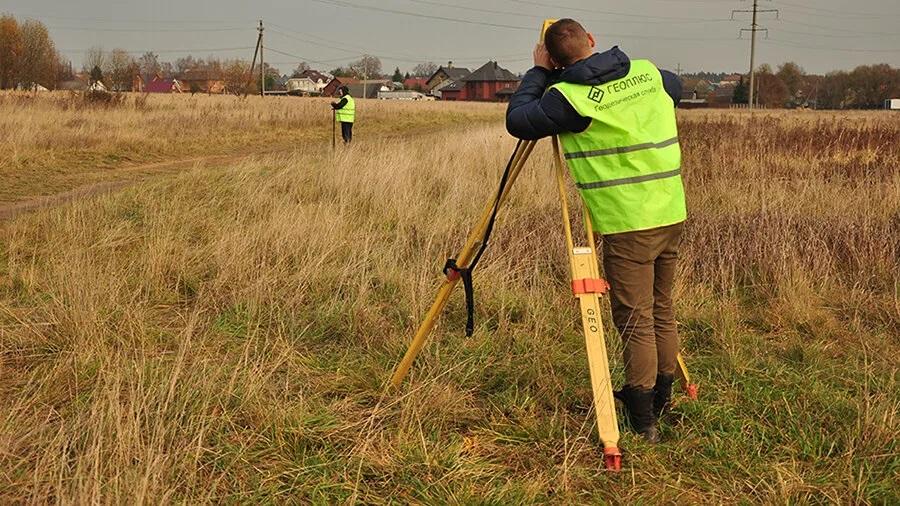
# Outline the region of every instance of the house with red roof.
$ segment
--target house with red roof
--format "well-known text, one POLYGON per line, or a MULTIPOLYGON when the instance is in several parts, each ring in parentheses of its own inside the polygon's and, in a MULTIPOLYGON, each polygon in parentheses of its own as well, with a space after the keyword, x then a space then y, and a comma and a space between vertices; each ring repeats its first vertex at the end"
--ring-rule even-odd
POLYGON ((411 77, 403 80, 403 87, 408 90, 422 91, 426 90, 427 82, 428 78, 422 77, 411 77))
POLYGON ((162 78, 161 76, 157 75, 149 82, 144 87, 144 91, 150 93, 182 93, 183 91, 182 84, 177 79, 171 78, 162 78))
POLYGON ((520 80, 516 75, 501 67, 494 61, 490 61, 464 77, 454 80, 449 84, 440 88, 441 100, 499 101, 507 101, 519 86, 520 80))
POLYGON ((360 82, 360 80, 356 78, 348 77, 334 77, 321 91, 322 96, 326 96, 327 97, 336 95, 338 88, 345 85, 356 84, 360 82))

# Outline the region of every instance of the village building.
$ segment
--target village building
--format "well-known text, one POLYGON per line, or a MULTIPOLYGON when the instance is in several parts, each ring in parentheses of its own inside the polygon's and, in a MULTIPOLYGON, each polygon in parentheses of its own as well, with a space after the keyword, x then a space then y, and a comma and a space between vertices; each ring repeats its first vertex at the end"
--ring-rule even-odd
POLYGON ((358 98, 378 98, 378 92, 391 91, 395 88, 391 80, 361 80, 357 82, 347 85, 350 91, 351 96, 358 98))
POLYGON ((147 82, 143 90, 148 93, 182 93, 184 89, 181 82, 179 80, 172 78, 163 78, 157 74, 148 84, 147 82))
POLYGON ((720 80, 720 85, 730 85, 735 86, 743 80, 743 75, 738 73, 736 73, 727 75, 720 80))
POLYGON ((426 100, 434 100, 434 97, 429 97, 419 91, 399 89, 394 91, 379 91, 376 98, 383 100, 409 100, 413 101, 426 100))
POLYGON ((221 75, 207 69, 188 69, 178 79, 184 91, 193 93, 224 94, 226 90, 225 82, 221 75))
POLYGON ((442 82, 435 88, 431 92, 434 96, 442 100, 448 100, 453 101, 458 100, 462 100, 461 95, 465 85, 464 81, 460 80, 449 80, 442 82))
POLYGON ((448 62, 447 67, 441 66, 425 81, 424 89, 427 91, 433 91, 441 88, 442 83, 448 83, 459 80, 470 74, 470 71, 466 68, 453 67, 452 62, 448 62))
POLYGON ((424 77, 411 77, 403 80, 403 87, 408 90, 423 91, 427 91, 427 83, 428 79, 424 77))
POLYGON ((321 93, 324 96, 336 96, 338 88, 342 86, 347 86, 358 83, 360 81, 358 79, 350 77, 335 77, 330 80, 322 90, 321 93))
POLYGON ((297 77, 288 79, 285 84, 285 88, 289 95, 301 96, 320 95, 322 88, 319 87, 317 82, 308 77, 297 77))
POLYGON ((494 61, 490 61, 466 76, 443 87, 440 90, 442 100, 497 101, 508 101, 510 97, 518 87, 520 79, 494 61))
POLYGON ((727 82, 724 81, 716 85, 713 85, 713 89, 707 96, 707 101, 711 107, 719 107, 717 108, 731 107, 736 87, 731 81, 727 82))
POLYGON ((295 75, 294 78, 308 78, 314 83, 317 89, 317 92, 321 93, 328 83, 331 81, 332 77, 316 70, 309 69, 302 72, 299 75, 295 75))

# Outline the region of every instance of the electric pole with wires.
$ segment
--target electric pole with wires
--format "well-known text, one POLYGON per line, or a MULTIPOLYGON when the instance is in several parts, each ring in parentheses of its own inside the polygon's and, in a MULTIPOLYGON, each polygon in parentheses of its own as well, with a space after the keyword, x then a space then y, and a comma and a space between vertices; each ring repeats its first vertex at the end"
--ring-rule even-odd
POLYGON ((260 69, 260 88, 261 96, 265 97, 265 68, 263 56, 263 35, 264 29, 262 20, 259 20, 259 24, 258 28, 259 34, 259 41, 258 48, 259 46, 260 69))
POLYGON ((752 110, 754 106, 755 88, 755 57, 756 35, 758 31, 764 31, 768 37, 768 29, 759 27, 757 20, 758 13, 770 13, 774 12, 776 15, 776 19, 778 19, 779 11, 776 9, 759 9, 758 0, 753 0, 753 6, 751 10, 732 10, 732 20, 736 13, 752 13, 751 28, 743 28, 740 32, 741 36, 747 31, 751 32, 750 65, 750 77, 748 107, 752 110))
POLYGON ((258 29, 259 33, 248 74, 248 79, 243 91, 244 98, 248 95, 250 87, 252 83, 257 57, 260 58, 261 75, 263 75, 262 54, 263 30, 262 20, 260 20, 258 29))

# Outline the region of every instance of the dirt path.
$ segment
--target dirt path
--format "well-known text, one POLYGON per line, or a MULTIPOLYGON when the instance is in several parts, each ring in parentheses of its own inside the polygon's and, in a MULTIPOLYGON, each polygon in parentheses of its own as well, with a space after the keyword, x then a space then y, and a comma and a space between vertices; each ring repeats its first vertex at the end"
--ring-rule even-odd
MULTIPOLYGON (((0 202, 0 221, 6 221, 25 213, 62 205, 77 200, 114 192, 152 178, 214 164, 234 164, 253 157, 290 153, 298 148, 296 143, 272 146, 243 153, 218 154, 128 166, 115 169, 112 179, 83 185, 72 189, 50 195, 31 196, 12 202, 0 202)), ((412 133, 390 133, 373 136, 380 142, 397 139, 409 139, 413 137, 422 137, 432 133, 431 129, 424 128, 412 133)), ((467 125, 460 125, 453 128, 464 129, 467 125)))
POLYGON ((50 207, 55 207, 76 200, 113 192, 154 177, 183 171, 212 164, 233 164, 251 157, 289 152, 292 148, 280 147, 240 154, 212 155, 136 165, 116 169, 114 178, 110 180, 82 185, 67 191, 49 195, 27 197, 18 201, 7 203, 0 203, 0 221, 12 219, 22 214, 50 207))

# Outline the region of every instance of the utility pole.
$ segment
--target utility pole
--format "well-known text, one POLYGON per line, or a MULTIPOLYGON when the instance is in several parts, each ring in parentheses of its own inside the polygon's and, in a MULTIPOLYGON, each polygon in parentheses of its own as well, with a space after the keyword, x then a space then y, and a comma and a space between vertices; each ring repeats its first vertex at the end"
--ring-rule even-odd
POLYGON ((677 65, 676 72, 679 77, 681 76, 682 70, 680 63, 677 63, 677 65))
POLYGON ((243 90, 243 96, 245 97, 248 95, 250 87, 252 83, 253 78, 253 74, 257 57, 261 54, 262 38, 262 21, 260 20, 259 32, 257 42, 254 50, 252 62, 248 73, 247 82, 243 90))
POLYGON ((754 109, 755 83, 755 57, 756 33, 763 30, 768 38, 768 28, 760 28, 757 22, 757 17, 758 13, 770 13, 774 12, 776 15, 776 19, 778 19, 779 11, 776 9, 758 9, 758 0, 753 0, 753 5, 752 10, 732 10, 732 20, 734 17, 735 13, 752 13, 751 28, 742 28, 740 32, 741 37, 745 31, 751 32, 750 63, 750 73, 749 94, 748 105, 749 109, 754 109))
POLYGON ((262 20, 259 20, 259 25, 258 29, 259 33, 259 46, 260 68, 260 84, 261 96, 265 96, 265 69, 263 55, 263 35, 264 29, 262 20))

